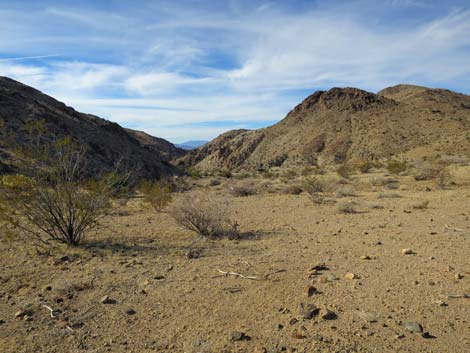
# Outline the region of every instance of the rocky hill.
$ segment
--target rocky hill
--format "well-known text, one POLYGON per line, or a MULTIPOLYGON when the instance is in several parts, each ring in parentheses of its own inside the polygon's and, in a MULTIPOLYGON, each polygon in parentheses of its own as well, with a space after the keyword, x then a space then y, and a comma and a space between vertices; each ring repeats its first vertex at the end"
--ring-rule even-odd
POLYGON ((35 122, 44 121, 45 135, 54 138, 69 136, 87 146, 87 171, 91 174, 105 170, 110 170, 118 160, 128 160, 132 168, 142 177, 153 178, 176 173, 176 168, 169 163, 170 160, 181 156, 186 152, 176 147, 167 141, 153 137, 144 133, 123 128, 117 124, 89 114, 80 113, 53 98, 48 96, 33 88, 5 77, 0 77, 0 133, 0 171, 9 171, 21 169, 21 161, 14 150, 19 146, 31 143, 26 130, 28 125, 35 122))
POLYGON ((272 167, 289 167, 307 165, 340 163, 359 160, 381 160, 397 157, 412 159, 441 155, 462 156, 470 156, 470 96, 457 93, 446 90, 407 85, 399 85, 382 90, 376 94, 353 88, 333 88, 327 91, 318 91, 308 97, 298 105, 280 122, 267 128, 256 130, 238 130, 227 132, 205 145, 180 158, 177 162, 185 166, 194 166, 204 170, 217 169, 264 169, 272 167))

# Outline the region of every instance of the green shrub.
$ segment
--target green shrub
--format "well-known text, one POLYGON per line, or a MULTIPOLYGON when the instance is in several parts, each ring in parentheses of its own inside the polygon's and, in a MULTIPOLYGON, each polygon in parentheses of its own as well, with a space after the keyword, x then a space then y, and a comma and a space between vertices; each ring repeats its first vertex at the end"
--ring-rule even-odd
POLYGON ((145 181, 140 184, 139 189, 143 196, 144 201, 150 205, 158 212, 162 212, 167 205, 172 201, 172 190, 170 185, 160 182, 145 181))
POLYGON ((391 173, 397 175, 405 171, 406 171, 408 166, 406 161, 400 161, 392 160, 388 162, 387 166, 387 170, 391 173))

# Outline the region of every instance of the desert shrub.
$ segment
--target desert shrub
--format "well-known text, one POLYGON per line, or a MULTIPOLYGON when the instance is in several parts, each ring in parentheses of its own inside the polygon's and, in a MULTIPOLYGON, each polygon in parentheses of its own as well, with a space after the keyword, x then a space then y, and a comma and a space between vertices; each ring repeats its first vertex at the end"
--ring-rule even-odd
POLYGON ((363 173, 369 173, 372 169, 374 166, 374 164, 370 161, 363 161, 359 163, 357 167, 360 172, 363 173))
POLYGON ((369 206, 369 208, 374 209, 384 209, 384 206, 380 204, 376 203, 371 203, 369 206))
POLYGON ((308 178, 303 181, 302 187, 308 197, 313 203, 317 204, 321 204, 325 203, 325 192, 330 191, 328 185, 325 180, 321 180, 317 178, 308 178))
POLYGON ((219 176, 225 178, 231 178, 233 175, 231 171, 229 170, 220 170, 218 173, 219 176))
POLYGON ((287 180, 291 180, 296 178, 298 174, 297 173, 295 170, 288 170, 284 173, 283 177, 287 179, 287 180))
POLYGON ((405 171, 406 171, 408 166, 406 161, 402 161, 392 160, 388 162, 387 166, 387 170, 391 173, 397 175, 405 171))
POLYGON ((230 192, 233 196, 238 197, 244 197, 254 195, 256 194, 256 190, 254 186, 251 184, 247 183, 243 183, 243 184, 234 185, 228 188, 230 192))
POLYGON ((195 232, 201 236, 206 237, 219 238, 225 236, 235 236, 238 232, 238 224, 230 220, 228 213, 228 203, 226 200, 213 198, 205 192, 200 191, 185 194, 182 198, 176 201, 170 209, 170 214, 174 219, 178 225, 188 230, 195 232))
POLYGON ((194 179, 199 179, 203 177, 203 173, 200 171, 196 169, 192 168, 187 168, 185 171, 187 175, 194 179))
POLYGON ((84 177, 84 149, 76 144, 68 137, 49 144, 42 144, 40 149, 28 151, 27 155, 34 158, 34 173, 28 176, 8 176, 2 177, 0 185, 0 218, 5 222, 18 234, 23 235, 27 239, 38 243, 47 244, 49 239, 56 240, 74 246, 79 244, 87 232, 97 227, 101 219, 110 212, 112 198, 123 193, 128 175, 121 175, 116 172, 110 173, 91 179, 84 177))
POLYGON ((437 179, 437 184, 440 188, 444 188, 454 184, 454 182, 448 166, 443 166, 439 171, 437 179))
POLYGON ((279 177, 279 173, 271 171, 264 171, 262 175, 264 178, 269 179, 274 179, 279 177))
POLYGON ((356 168, 362 173, 369 173, 372 169, 376 168, 380 168, 384 166, 379 162, 377 161, 361 161, 356 164, 356 168))
POLYGON ((376 176, 374 176, 369 179, 371 184, 374 186, 385 186, 389 184, 398 184, 399 181, 397 179, 390 177, 376 176))
POLYGON ((434 165, 427 163, 426 164, 422 164, 416 167, 416 169, 414 175, 415 180, 420 181, 422 181, 434 179, 438 177, 441 170, 441 167, 438 165, 434 165))
POLYGON ((349 166, 345 164, 343 164, 336 169, 336 173, 343 178, 347 179, 351 176, 352 172, 352 168, 349 166))
POLYGON ((411 207, 414 209, 418 209, 420 210, 425 209, 427 208, 429 204, 429 200, 420 200, 422 201, 417 201, 411 204, 411 207))
POLYGON ((172 189, 170 185, 163 182, 153 181, 143 181, 139 186, 139 190, 142 194, 144 201, 146 202, 157 211, 160 212, 172 201, 172 189))
POLYGON ((357 203, 352 201, 343 201, 339 203, 338 202, 337 208, 338 212, 343 213, 348 213, 350 214, 357 213, 359 212, 357 208, 357 203))
POLYGON ((401 195, 397 192, 381 192, 378 197, 379 199, 388 198, 401 198, 401 195))
POLYGON ((356 190, 355 189, 351 187, 345 186, 346 187, 341 187, 341 188, 337 190, 336 195, 338 197, 352 197, 357 196, 356 190))
POLYGON ((298 185, 287 185, 283 188, 282 189, 282 193, 287 194, 294 195, 298 195, 302 193, 303 191, 302 187, 298 185))

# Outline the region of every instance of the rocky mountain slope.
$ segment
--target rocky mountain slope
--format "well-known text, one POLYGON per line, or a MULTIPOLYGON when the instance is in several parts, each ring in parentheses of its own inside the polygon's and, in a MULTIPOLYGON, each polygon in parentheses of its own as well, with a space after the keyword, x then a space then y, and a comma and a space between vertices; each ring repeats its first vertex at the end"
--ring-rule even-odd
POLYGON ((173 174, 178 171, 168 161, 181 156, 186 153, 165 140, 153 137, 142 132, 125 129, 117 124, 89 114, 80 113, 53 98, 48 96, 33 88, 5 77, 0 77, 0 126, 2 131, 0 143, 0 171, 9 171, 21 168, 21 162, 15 152, 16 147, 30 143, 26 127, 33 122, 44 121, 46 131, 44 135, 53 138, 69 136, 87 146, 87 171, 91 174, 112 168, 118 160, 128 160, 131 167, 140 176, 148 178, 158 178, 159 176, 173 174))
POLYGON ((194 166, 204 170, 217 169, 264 169, 272 167, 289 167, 293 166, 338 163, 359 160, 381 160, 393 157, 400 157, 413 159, 438 155, 470 156, 470 96, 457 93, 446 90, 407 85, 399 85, 382 90, 376 94, 353 88, 333 88, 327 91, 318 91, 308 97, 298 105, 280 122, 270 127, 253 131, 237 130, 228 132, 179 159, 178 163, 185 166, 194 166))

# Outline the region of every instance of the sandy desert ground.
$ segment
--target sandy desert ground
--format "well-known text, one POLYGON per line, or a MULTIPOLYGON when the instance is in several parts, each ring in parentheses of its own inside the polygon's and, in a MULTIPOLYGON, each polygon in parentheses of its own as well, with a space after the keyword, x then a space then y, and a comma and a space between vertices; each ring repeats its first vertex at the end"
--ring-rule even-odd
MULTIPOLYGON (((195 240, 194 234, 178 227, 167 213, 157 213, 145 207, 137 199, 115 210, 96 234, 91 234, 80 248, 54 247, 49 254, 38 254, 34 248, 23 243, 3 239, 0 244, 0 351, 5 353, 34 352, 270 352, 399 352, 468 353, 470 347, 470 167, 462 167, 456 174, 456 185, 441 190, 431 181, 416 182, 412 177, 399 177, 399 190, 384 190, 402 197, 378 198, 383 188, 370 186, 367 174, 357 176, 354 185, 358 196, 342 198, 356 200, 359 213, 351 214, 338 213, 337 203, 315 205, 306 196, 264 192, 248 197, 229 197, 233 218, 237 220, 245 236, 237 240, 195 240), (425 199, 430 202, 426 209, 417 209, 413 207, 425 199), (237 273, 249 278, 232 275, 223 275, 220 271, 237 273), (402 254, 403 249, 410 249, 412 254, 402 254), (194 256, 188 257, 190 247, 194 256)), ((230 180, 223 180, 222 184, 206 188, 212 194, 225 194, 230 180)), ((208 185, 208 180, 202 179, 197 184, 208 185)))

